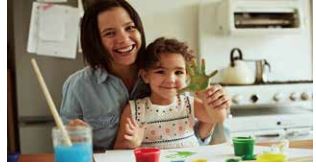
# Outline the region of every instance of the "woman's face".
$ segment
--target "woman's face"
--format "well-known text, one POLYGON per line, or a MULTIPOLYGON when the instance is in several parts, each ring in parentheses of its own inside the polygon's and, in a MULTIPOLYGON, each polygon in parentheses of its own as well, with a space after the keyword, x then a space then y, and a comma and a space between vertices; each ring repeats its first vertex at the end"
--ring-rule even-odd
POLYGON ((117 7, 103 12, 98 15, 98 26, 99 32, 103 46, 110 54, 112 58, 112 66, 127 66, 135 63, 136 58, 139 50, 141 46, 141 35, 138 29, 136 28, 135 24, 125 9, 121 7, 117 7))

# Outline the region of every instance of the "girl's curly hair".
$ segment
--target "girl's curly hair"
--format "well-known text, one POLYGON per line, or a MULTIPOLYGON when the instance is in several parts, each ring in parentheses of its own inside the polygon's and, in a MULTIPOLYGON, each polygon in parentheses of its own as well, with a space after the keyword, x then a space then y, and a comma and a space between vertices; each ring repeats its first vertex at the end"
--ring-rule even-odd
POLYGON ((181 42, 175 39, 170 39, 162 37, 160 37, 153 42, 148 45, 145 51, 144 57, 145 57, 141 63, 137 66, 142 69, 147 69, 151 68, 158 63, 160 59, 160 55, 163 53, 176 53, 181 54, 184 58, 186 63, 189 64, 193 61, 194 61, 195 57, 192 50, 190 49, 189 48, 187 44, 183 42, 181 42))

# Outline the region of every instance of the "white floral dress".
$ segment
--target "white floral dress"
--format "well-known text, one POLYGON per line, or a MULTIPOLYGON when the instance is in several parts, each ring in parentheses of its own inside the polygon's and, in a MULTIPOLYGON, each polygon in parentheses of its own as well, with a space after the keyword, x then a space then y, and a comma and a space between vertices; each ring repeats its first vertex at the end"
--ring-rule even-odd
POLYGON ((199 146, 198 141, 194 133, 193 127, 195 122, 194 119, 194 98, 190 96, 181 95, 178 96, 176 101, 169 105, 158 105, 152 104, 149 97, 146 97, 142 99, 134 100, 130 100, 131 113, 132 117, 137 121, 139 125, 146 123, 145 129, 144 138, 142 142, 142 146, 157 147, 162 149, 173 148, 194 147, 199 146))

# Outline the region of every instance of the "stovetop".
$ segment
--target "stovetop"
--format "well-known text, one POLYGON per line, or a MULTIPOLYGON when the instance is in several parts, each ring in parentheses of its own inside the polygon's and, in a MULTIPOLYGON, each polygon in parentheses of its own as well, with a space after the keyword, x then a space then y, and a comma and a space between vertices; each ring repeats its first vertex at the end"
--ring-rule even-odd
POLYGON ((311 80, 294 80, 292 81, 270 81, 263 83, 246 84, 232 84, 218 83, 221 84, 223 86, 251 86, 266 85, 273 85, 288 84, 300 84, 309 83, 313 83, 313 81, 311 80))
POLYGON ((227 92, 231 97, 232 101, 232 106, 245 106, 251 105, 255 106, 262 105, 294 105, 299 103, 308 104, 312 103, 313 95, 313 85, 312 81, 286 81, 288 82, 280 81, 275 81, 266 83, 262 84, 242 85, 224 85, 224 87, 227 92))

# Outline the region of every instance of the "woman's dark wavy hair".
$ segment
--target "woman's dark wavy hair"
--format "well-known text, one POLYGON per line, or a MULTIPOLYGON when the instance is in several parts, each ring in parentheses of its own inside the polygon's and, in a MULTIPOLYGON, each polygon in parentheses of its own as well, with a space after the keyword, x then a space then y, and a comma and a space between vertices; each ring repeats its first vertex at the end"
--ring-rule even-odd
POLYGON ((160 55, 164 53, 174 53, 181 54, 184 58, 187 64, 189 64, 193 61, 195 60, 195 56, 193 55, 193 51, 189 48, 187 44, 183 42, 181 42, 175 39, 170 39, 162 37, 160 37, 153 42, 148 45, 146 51, 145 50, 146 59, 142 59, 139 65, 139 68, 147 70, 153 67, 158 63, 160 59, 160 55))
POLYGON ((126 10, 129 15, 137 28, 141 35, 141 46, 136 59, 136 64, 141 58, 142 60, 145 49, 146 44, 144 31, 142 23, 140 18, 138 14, 135 10, 129 3, 124 0, 97 0, 96 2, 87 8, 81 22, 81 44, 84 62, 89 64, 94 70, 98 67, 101 67, 107 70, 111 70, 111 57, 109 52, 104 48, 102 44, 101 39, 99 32, 97 19, 99 14, 105 11, 107 11, 117 7, 121 7, 126 10))

